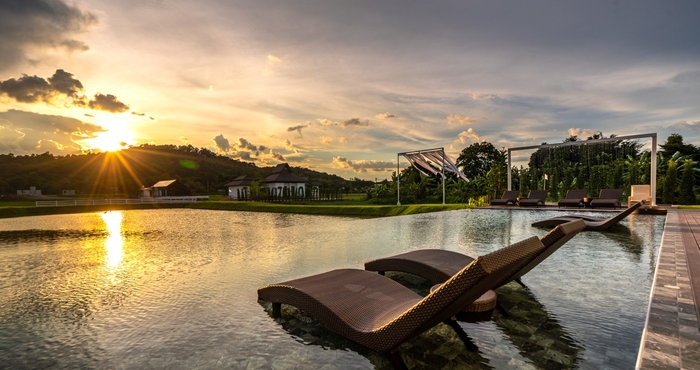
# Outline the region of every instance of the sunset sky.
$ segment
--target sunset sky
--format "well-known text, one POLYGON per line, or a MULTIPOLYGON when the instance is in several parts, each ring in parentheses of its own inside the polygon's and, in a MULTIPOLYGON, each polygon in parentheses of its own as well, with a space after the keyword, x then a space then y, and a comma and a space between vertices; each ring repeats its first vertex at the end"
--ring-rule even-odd
POLYGON ((190 144, 264 166, 285 162, 351 178, 386 179, 396 167, 396 152, 441 147, 454 159, 465 146, 484 139, 501 148, 560 142, 572 133, 584 138, 594 133, 625 135, 658 132, 660 144, 672 133, 680 133, 689 143, 700 143, 700 1, 678 1, 368 1, 102 0, 1 0, 0 5, 0 154, 54 153, 61 156, 89 149, 115 150, 121 144, 190 144))

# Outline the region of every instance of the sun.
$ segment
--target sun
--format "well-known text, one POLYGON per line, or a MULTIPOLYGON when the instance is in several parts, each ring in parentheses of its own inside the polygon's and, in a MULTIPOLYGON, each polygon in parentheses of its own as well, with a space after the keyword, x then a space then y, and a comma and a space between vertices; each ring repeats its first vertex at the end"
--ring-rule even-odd
POLYGON ((112 152, 127 148, 130 145, 136 145, 135 139, 136 135, 131 131, 125 127, 124 123, 116 124, 102 124, 101 126, 105 127, 106 131, 96 133, 94 137, 79 141, 85 150, 96 149, 105 152, 112 152))

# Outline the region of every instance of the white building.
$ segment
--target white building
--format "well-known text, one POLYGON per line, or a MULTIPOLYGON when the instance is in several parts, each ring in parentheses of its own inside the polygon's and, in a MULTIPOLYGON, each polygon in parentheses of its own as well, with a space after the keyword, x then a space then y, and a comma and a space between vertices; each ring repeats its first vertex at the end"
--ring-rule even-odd
POLYGON ((252 179, 247 178, 245 175, 243 175, 236 178, 231 182, 225 185, 228 189, 228 197, 232 199, 248 199, 250 196, 250 187, 252 183, 252 179))
POLYGON ((291 173, 290 167, 287 163, 283 163, 276 166, 271 175, 267 176, 264 180, 263 188, 267 188, 271 195, 280 196, 285 196, 284 189, 287 188, 287 195, 306 196, 306 188, 307 178, 297 176, 291 173))

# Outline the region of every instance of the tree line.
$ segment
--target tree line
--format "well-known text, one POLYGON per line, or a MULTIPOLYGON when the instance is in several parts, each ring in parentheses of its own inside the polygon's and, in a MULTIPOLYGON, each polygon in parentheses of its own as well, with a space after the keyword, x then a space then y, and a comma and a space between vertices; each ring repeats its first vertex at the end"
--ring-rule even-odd
MULTIPOLYGON (((618 140, 586 144, 585 141, 606 138, 600 131, 584 140, 576 136, 568 136, 563 142, 579 142, 586 145, 571 145, 540 148, 531 153, 527 166, 512 166, 511 171, 512 188, 520 191, 520 197, 526 197, 531 189, 547 189, 548 201, 557 201, 563 198, 569 189, 587 189, 589 197, 597 197, 601 189, 624 189, 626 196, 630 194, 631 185, 651 183, 651 153, 635 140, 618 140)), ((507 188, 507 153, 505 148, 499 149, 486 141, 473 144, 463 149, 455 163, 471 181, 466 182, 451 174, 446 177, 446 202, 486 204, 489 199, 500 197, 507 188)), ((696 167, 700 156, 700 148, 684 142, 681 134, 671 134, 657 152, 657 198, 664 204, 698 204, 697 189, 700 185, 700 170, 696 167)), ((429 203, 442 202, 442 179, 438 176, 426 176, 409 166, 400 172, 400 195, 402 203, 429 203)), ((367 196, 379 203, 389 204, 396 201, 396 188, 397 176, 394 172, 392 179, 373 189, 367 196)), ((611 135, 607 138, 615 139, 616 135, 611 135)))
MULTIPOLYGON (((236 177, 243 175, 258 181, 271 174, 273 167, 259 167, 254 164, 233 159, 213 152, 205 148, 198 148, 191 145, 155 145, 146 144, 127 148, 117 152, 93 152, 77 155, 56 156, 49 153, 16 156, 12 154, 0 154, 0 194, 10 195, 34 186, 47 195, 61 194, 62 190, 75 190, 76 194, 87 195, 103 195, 112 197, 125 196, 138 196, 140 187, 148 187, 162 180, 176 179, 188 186, 193 194, 215 194, 236 177)), ((349 190, 355 186, 368 186, 373 183, 357 179, 347 180, 335 175, 294 166, 293 171, 296 175, 320 182, 324 186, 349 190)))

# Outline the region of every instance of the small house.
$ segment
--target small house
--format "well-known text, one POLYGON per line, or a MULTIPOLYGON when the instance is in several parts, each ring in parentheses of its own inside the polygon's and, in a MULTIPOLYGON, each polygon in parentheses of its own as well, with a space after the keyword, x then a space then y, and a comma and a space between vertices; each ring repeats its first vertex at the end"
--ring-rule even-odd
POLYGON ((252 179, 248 178, 244 175, 243 175, 236 178, 231 182, 225 185, 228 189, 228 197, 232 199, 248 199, 250 195, 250 187, 252 183, 252 179))
POLYGON ((155 184, 151 187, 150 193, 152 197, 165 197, 186 196, 190 196, 190 189, 186 185, 182 183, 177 180, 166 180, 164 181, 160 181, 155 184))
POLYGON ((297 176, 291 173, 291 168, 287 163, 283 163, 277 165, 273 170, 271 175, 267 176, 263 181, 263 188, 267 188, 271 195, 284 196, 284 189, 287 188, 288 194, 294 194, 298 196, 304 196, 305 194, 307 178, 297 176))

